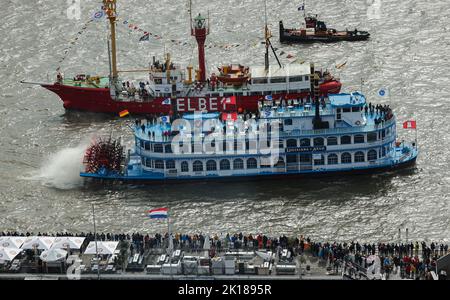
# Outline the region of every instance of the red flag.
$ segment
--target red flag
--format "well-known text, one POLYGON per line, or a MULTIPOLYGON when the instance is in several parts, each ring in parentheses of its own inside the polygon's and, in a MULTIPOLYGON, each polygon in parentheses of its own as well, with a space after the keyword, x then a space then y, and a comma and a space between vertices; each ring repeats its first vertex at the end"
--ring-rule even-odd
POLYGON ((237 113, 223 113, 222 116, 222 121, 235 121, 239 118, 238 117, 237 113))
POLYGON ((406 129, 416 129, 416 121, 412 120, 413 121, 407 121, 403 123, 403 128, 406 129))
POLYGON ((236 105, 236 96, 233 96, 229 97, 223 98, 221 102, 223 103, 221 104, 227 104, 236 105))

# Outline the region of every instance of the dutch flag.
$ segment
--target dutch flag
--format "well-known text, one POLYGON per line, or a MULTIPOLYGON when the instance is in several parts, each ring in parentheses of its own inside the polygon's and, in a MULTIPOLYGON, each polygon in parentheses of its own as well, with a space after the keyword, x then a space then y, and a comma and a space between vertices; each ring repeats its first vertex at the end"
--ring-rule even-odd
POLYGON ((148 217, 151 219, 164 219, 168 218, 168 208, 157 208, 159 209, 154 209, 149 211, 148 213, 148 217))

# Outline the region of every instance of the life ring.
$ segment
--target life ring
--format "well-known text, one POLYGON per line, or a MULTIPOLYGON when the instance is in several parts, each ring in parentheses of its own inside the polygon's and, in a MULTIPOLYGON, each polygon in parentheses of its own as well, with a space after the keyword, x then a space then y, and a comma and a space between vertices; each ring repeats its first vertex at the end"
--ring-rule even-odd
POLYGON ((165 88, 165 92, 169 92, 171 90, 169 88, 165 88))
POLYGON ((197 128, 201 126, 202 125, 202 121, 201 120, 197 120, 193 123, 195 123, 195 127, 197 127, 197 128))
POLYGON ((355 122, 355 125, 360 126, 361 124, 361 122, 359 120, 355 122))

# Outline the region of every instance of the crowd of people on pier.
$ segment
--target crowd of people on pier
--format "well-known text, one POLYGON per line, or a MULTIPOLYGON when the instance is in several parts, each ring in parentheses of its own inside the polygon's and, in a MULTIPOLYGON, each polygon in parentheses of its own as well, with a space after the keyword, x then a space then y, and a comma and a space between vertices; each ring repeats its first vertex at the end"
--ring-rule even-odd
POLYGON ((131 254, 138 253, 143 254, 147 251, 154 249, 165 249, 171 244, 174 250, 179 249, 191 252, 202 252, 207 248, 211 257, 228 250, 241 250, 245 251, 264 250, 269 250, 280 255, 282 249, 288 249, 295 256, 306 254, 318 259, 337 271, 342 270, 347 262, 351 262, 366 269, 374 262, 368 258, 372 256, 379 256, 381 271, 389 276, 393 272, 404 278, 418 279, 416 278, 431 279, 430 271, 435 269, 437 259, 449 253, 448 244, 431 242, 387 243, 371 243, 347 242, 341 243, 317 242, 303 236, 291 237, 284 235, 277 237, 272 237, 262 234, 245 234, 241 233, 231 234, 216 234, 212 235, 198 234, 187 234, 177 233, 172 235, 172 243, 169 242, 169 234, 145 234, 137 233, 127 234, 97 233, 96 237, 93 233, 84 233, 72 234, 67 232, 54 234, 36 233, 0 232, 0 236, 49 236, 60 237, 64 236, 73 237, 87 237, 82 247, 82 252, 91 241, 127 241, 130 245, 131 254), (210 244, 205 246, 205 242, 210 244))

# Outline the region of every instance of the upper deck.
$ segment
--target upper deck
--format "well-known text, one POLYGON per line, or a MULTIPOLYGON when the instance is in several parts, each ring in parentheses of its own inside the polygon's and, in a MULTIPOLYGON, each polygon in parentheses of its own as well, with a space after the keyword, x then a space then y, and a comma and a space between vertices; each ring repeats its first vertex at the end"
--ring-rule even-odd
MULTIPOLYGON (((188 138, 193 137, 193 128, 196 126, 204 126, 206 120, 214 120, 216 127, 221 129, 226 128, 225 137, 239 139, 248 138, 249 134, 248 130, 254 124, 262 125, 267 122, 278 122, 280 126, 279 138, 283 138, 307 136, 315 136, 336 135, 356 133, 368 133, 394 126, 396 121, 393 115, 388 118, 385 113, 379 112, 372 112, 365 113, 362 106, 358 112, 351 113, 359 116, 359 125, 350 125, 342 119, 337 122, 338 109, 335 102, 331 103, 329 102, 320 107, 320 116, 325 119, 333 121, 333 126, 327 129, 314 130, 302 125, 296 126, 302 122, 310 125, 315 114, 314 107, 310 102, 303 105, 297 104, 290 106, 280 106, 274 105, 270 111, 270 116, 263 116, 257 117, 253 115, 249 118, 242 115, 235 114, 236 122, 221 119, 219 113, 212 113, 195 115, 191 114, 182 118, 190 124, 191 130, 185 128, 176 133, 188 138), (239 123, 244 125, 239 126, 239 123)), ((135 129, 135 134, 138 139, 158 143, 171 142, 172 132, 173 129, 171 123, 165 123, 160 120, 153 124, 145 124, 145 128, 137 126, 135 129)), ((219 137, 223 134, 221 130, 218 131, 202 128, 199 135, 203 138, 209 134, 213 136, 219 137)), ((361 98, 360 102, 357 101, 354 105, 358 107, 361 103, 365 103, 365 99, 361 98)), ((252 133, 259 134, 259 127, 252 133)), ((340 105, 346 106, 345 102, 340 105)))

